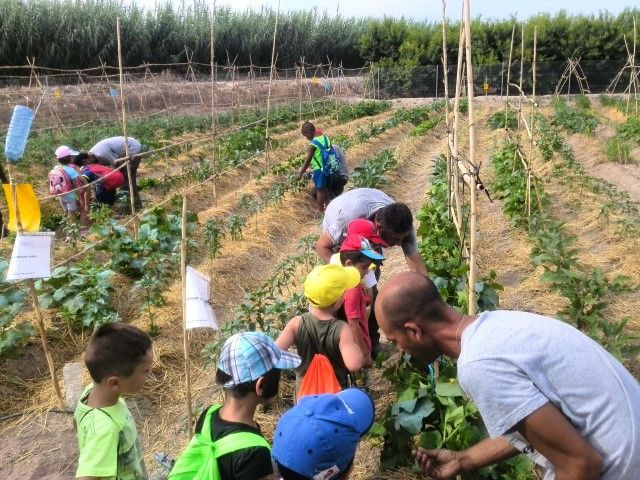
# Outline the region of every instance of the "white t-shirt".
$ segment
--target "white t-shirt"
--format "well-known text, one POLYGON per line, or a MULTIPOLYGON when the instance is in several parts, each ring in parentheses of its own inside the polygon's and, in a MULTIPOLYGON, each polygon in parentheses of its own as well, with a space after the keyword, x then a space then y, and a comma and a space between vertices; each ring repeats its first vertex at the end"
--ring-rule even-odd
MULTIPOLYGON (((124 136, 118 136, 102 140, 93 146, 88 152, 94 155, 98 158, 109 163, 111 166, 115 166, 115 161, 126 156, 124 136)), ((128 136, 127 140, 130 155, 138 155, 141 151, 141 143, 134 138, 128 136)))
POLYGON ((479 318, 465 329, 461 337, 461 354, 458 360, 458 380, 464 391, 476 402, 483 420, 491 437, 498 437, 510 432, 522 420, 548 402, 557 407, 569 420, 581 435, 604 457, 601 480, 640 480, 640 385, 620 363, 597 343, 568 324, 545 316, 515 311, 482 312, 479 318))
MULTIPOLYGON (((369 188, 357 188, 344 193, 335 198, 327 205, 324 216, 322 230, 328 234, 336 247, 342 243, 346 234, 349 223, 357 219, 373 219, 376 212, 382 208, 395 202, 392 198, 380 190, 369 188)), ((411 231, 401 244, 404 254, 411 255, 418 253, 417 242, 415 232, 411 231)))

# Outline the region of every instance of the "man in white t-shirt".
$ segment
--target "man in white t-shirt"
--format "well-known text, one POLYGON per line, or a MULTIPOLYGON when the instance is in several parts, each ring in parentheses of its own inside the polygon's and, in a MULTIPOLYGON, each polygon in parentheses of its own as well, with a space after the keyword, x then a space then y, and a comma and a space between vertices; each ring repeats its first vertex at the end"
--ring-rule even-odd
POLYGON ((390 341, 395 341, 402 350, 425 362, 432 362, 442 354, 458 360, 458 380, 462 388, 477 405, 490 437, 463 451, 419 449, 413 452, 427 476, 438 479, 449 478, 466 471, 473 471, 523 452, 547 469, 546 479, 566 480, 571 479, 640 480, 640 385, 622 365, 596 342, 566 323, 544 316, 514 311, 494 311, 472 316, 462 314, 443 302, 433 281, 412 271, 394 275, 381 289, 375 306, 380 327, 390 341))
MULTIPOLYGON (((369 188, 358 188, 349 191, 333 199, 327 206, 325 210, 321 234, 316 244, 316 252, 326 262, 330 262, 332 256, 339 248, 347 234, 348 226, 356 220, 365 219, 372 222, 374 230, 371 235, 362 231, 348 233, 357 233, 365 237, 375 246, 400 246, 404 253, 408 268, 413 271, 426 275, 427 271, 418 249, 412 214, 407 205, 397 202, 381 190, 369 188)), ((369 331, 374 359, 380 349, 378 323, 373 309, 369 318, 369 331)), ((364 283, 366 288, 372 288, 372 309, 377 295, 377 277, 381 273, 379 269, 365 276, 364 283)))
MULTIPOLYGON (((97 163, 112 168, 117 168, 126 160, 125 138, 123 135, 104 139, 93 146, 88 153, 97 163)), ((137 170, 140 164, 144 147, 138 140, 132 137, 127 137, 128 152, 131 159, 130 164, 132 188, 135 208, 138 210, 142 208, 141 200, 137 183, 137 170)), ((128 193, 129 191, 127 170, 123 168, 122 172, 125 178, 125 184, 122 189, 128 193)))

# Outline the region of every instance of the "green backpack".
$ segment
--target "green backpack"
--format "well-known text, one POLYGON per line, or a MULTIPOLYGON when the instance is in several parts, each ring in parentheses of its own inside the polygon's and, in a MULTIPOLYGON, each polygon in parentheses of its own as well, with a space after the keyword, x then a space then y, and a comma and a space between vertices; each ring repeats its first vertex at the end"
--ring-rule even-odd
POLYGON ((207 411, 201 432, 196 432, 185 450, 176 462, 169 475, 168 480, 221 480, 217 459, 222 456, 242 449, 254 447, 264 447, 270 450, 270 445, 263 437, 257 434, 248 432, 238 432, 227 435, 215 441, 212 441, 211 422, 212 415, 222 407, 218 404, 210 407, 207 411))

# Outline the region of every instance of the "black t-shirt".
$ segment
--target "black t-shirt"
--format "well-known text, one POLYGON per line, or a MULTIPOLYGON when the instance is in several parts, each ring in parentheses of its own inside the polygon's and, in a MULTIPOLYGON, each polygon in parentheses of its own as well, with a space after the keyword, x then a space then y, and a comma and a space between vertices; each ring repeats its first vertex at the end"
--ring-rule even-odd
MULTIPOLYGON (((253 447, 233 452, 223 456, 218 459, 218 465, 220 474, 222 480, 259 480, 271 475, 273 471, 272 466, 270 450, 264 447, 253 447)), ((249 425, 242 423, 230 422, 220 419, 219 410, 212 415, 211 420, 212 442, 231 433, 246 432, 254 433, 262 436, 260 428, 255 428, 249 425)), ((196 431, 201 431, 207 409, 205 410, 198 420, 196 427, 196 431)))

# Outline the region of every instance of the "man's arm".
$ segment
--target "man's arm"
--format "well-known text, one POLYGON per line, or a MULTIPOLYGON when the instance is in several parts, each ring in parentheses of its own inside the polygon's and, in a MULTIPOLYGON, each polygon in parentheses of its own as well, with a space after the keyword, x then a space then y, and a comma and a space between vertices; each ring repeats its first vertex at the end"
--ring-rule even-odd
POLYGON ((459 452, 443 449, 427 450, 420 448, 412 452, 418 463, 427 476, 438 480, 451 478, 463 472, 473 471, 507 459, 521 453, 503 437, 485 439, 465 450, 459 452))
POLYGON ((328 264, 333 254, 334 243, 332 239, 329 234, 324 230, 316 243, 315 249, 318 255, 328 264))
POLYGON ((601 454, 590 445, 578 432, 563 414, 552 403, 547 403, 518 423, 517 429, 531 444, 538 451, 555 467, 555 480, 599 480, 603 462, 601 454))
POLYGON ((422 258, 419 253, 415 253, 406 255, 404 255, 408 266, 411 271, 427 276, 427 270, 422 258))

